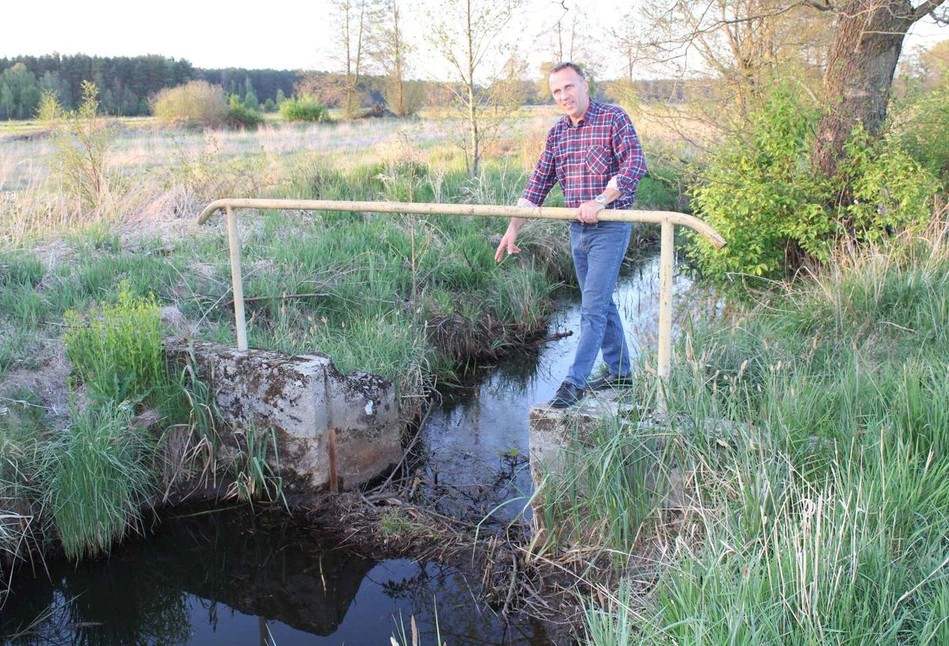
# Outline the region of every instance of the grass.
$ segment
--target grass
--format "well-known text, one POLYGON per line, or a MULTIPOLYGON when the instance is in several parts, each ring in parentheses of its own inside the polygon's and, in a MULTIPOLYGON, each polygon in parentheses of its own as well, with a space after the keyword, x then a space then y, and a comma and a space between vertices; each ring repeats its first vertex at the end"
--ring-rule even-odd
POLYGON ((142 508, 152 500, 155 493, 155 477, 151 465, 153 438, 144 430, 131 426, 131 412, 128 406, 115 406, 110 403, 102 406, 91 406, 82 411, 75 411, 70 427, 43 445, 40 474, 49 495, 48 507, 52 524, 67 557, 76 560, 86 556, 93 557, 109 552, 113 543, 119 541, 130 531, 140 532, 142 528, 142 508))
MULTIPOLYGON (((73 369, 72 384, 97 398, 95 405, 80 408, 67 429, 47 429, 45 420, 16 438, 19 465, 28 464, 36 489, 18 488, 5 508, 0 550, 10 553, 21 538, 9 528, 27 518, 47 520, 46 530, 59 536, 70 558, 107 553, 113 541, 141 528, 140 506, 157 494, 159 470, 166 495, 178 476, 214 481, 217 437, 210 394, 187 370, 169 374, 154 355, 163 330, 158 308, 174 308, 186 316, 199 339, 235 344, 227 243, 221 218, 200 229, 192 224, 199 210, 214 198, 238 196, 513 204, 542 145, 551 114, 531 112, 513 126, 478 180, 467 178, 460 153, 444 143, 452 123, 421 120, 262 127, 256 132, 157 132, 146 123, 103 131, 96 172, 104 181, 94 196, 78 195, 61 173, 71 163, 47 136, 5 141, 0 176, 0 378, 19 379, 66 352, 73 369), (166 430, 158 449, 129 427, 128 415, 147 406, 160 408, 166 430), (169 455, 165 465, 157 457, 159 449, 169 455)), ((367 214, 260 212, 240 215, 250 346, 293 353, 326 352, 341 371, 366 370, 395 381, 404 419, 416 419, 431 387, 479 357, 494 357, 544 331, 556 285, 574 279, 562 222, 533 222, 522 230, 522 254, 497 266, 492 257, 504 223, 489 219, 367 214)), ((277 498, 280 490, 265 460, 273 445, 269 434, 245 432, 236 495, 277 498)), ((555 191, 550 204, 563 203, 555 191)))
MULTIPOLYGON (((664 450, 655 454, 657 469, 684 473, 689 504, 680 517, 654 506, 644 522, 662 531, 642 532, 630 543, 629 533, 604 532, 596 544, 621 572, 642 553, 661 554, 644 588, 642 573, 620 585, 601 584, 597 599, 587 602, 587 637, 590 644, 926 644, 949 643, 946 602, 949 597, 949 478, 949 430, 947 366, 949 362, 949 255, 945 251, 945 231, 934 231, 930 237, 840 258, 833 267, 728 317, 691 330, 674 365, 664 450)), ((614 508, 604 501, 585 508, 585 522, 612 528, 640 515, 614 508)), ((617 466, 592 460, 585 476, 614 477, 617 466)), ((626 485, 633 491, 649 491, 650 476, 641 474, 626 485)), ((615 437, 586 450, 585 455, 603 455, 615 437)))

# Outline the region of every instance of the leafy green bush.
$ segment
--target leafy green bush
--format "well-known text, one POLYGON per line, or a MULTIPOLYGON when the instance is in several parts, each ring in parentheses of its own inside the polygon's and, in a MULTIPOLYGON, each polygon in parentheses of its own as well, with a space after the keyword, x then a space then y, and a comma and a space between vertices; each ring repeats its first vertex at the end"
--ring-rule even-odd
POLYGON ((733 273, 768 278, 780 278, 809 258, 825 263, 840 240, 876 241, 898 229, 925 224, 931 216, 931 197, 937 186, 934 177, 909 156, 891 137, 873 139, 858 128, 849 139, 836 175, 829 179, 811 164, 810 158, 819 111, 813 103, 788 87, 777 86, 762 107, 751 114, 749 131, 728 137, 700 172, 699 185, 694 191, 694 213, 709 222, 727 240, 728 246, 720 252, 698 238, 690 253, 706 276, 720 282, 733 273))
POLYGON ((146 434, 130 425, 131 409, 127 406, 116 406, 110 402, 100 407, 91 406, 84 411, 75 413, 71 426, 44 445, 41 471, 48 494, 53 524, 59 536, 67 558, 77 560, 86 555, 93 557, 109 551, 113 542, 120 540, 128 531, 140 528, 143 506, 154 492, 155 478, 146 465, 150 462, 152 446, 146 434))
POLYGON ((67 328, 65 336, 66 353, 73 366, 74 373, 85 382, 94 396, 106 401, 140 400, 148 395, 153 387, 159 384, 164 375, 162 342, 164 331, 158 304, 154 297, 135 297, 125 282, 120 287, 117 303, 102 306, 100 311, 85 319, 72 310, 66 312, 64 318, 67 328))
POLYGON ((237 95, 232 95, 229 105, 229 109, 226 121, 228 126, 236 128, 255 128, 264 121, 259 112, 245 103, 239 101, 237 95))
POLYGON ((280 104, 280 111, 284 120, 289 121, 326 122, 330 120, 328 109, 317 101, 314 97, 308 96, 303 97, 287 99, 280 104))
POLYGON ((168 123, 181 123, 200 124, 206 126, 218 126, 224 123, 228 115, 228 104, 222 87, 203 81, 193 81, 173 88, 167 88, 159 92, 152 101, 152 109, 155 116, 161 121, 168 123))
POLYGON ((909 106, 898 121, 899 137, 900 144, 917 160, 941 179, 944 187, 949 187, 949 139, 944 134, 949 131, 949 75, 947 75, 942 84, 920 97, 909 106))

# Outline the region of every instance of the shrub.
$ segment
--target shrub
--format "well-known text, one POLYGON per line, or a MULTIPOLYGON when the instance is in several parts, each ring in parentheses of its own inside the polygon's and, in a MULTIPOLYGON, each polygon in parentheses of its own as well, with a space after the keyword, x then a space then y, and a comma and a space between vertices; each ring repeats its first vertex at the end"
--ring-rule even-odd
POLYGON ((255 128, 265 120, 257 111, 246 104, 239 101, 237 95, 232 95, 229 104, 229 109, 226 121, 227 125, 234 128, 255 128))
POLYGON ((109 154, 114 141, 114 129, 109 121, 98 114, 98 90, 96 85, 87 81, 82 81, 83 98, 80 107, 74 111, 64 111, 53 92, 47 92, 42 96, 38 118, 50 125, 54 152, 51 167, 60 180, 67 194, 78 200, 83 211, 88 212, 95 210, 109 190, 109 154))
POLYGON ((949 187, 949 140, 944 135, 949 129, 949 75, 941 85, 921 97, 911 104, 902 116, 898 125, 900 143, 913 157, 942 180, 944 187, 949 187))
POLYGON ((120 287, 117 303, 104 306, 86 320, 73 311, 67 311, 64 316, 67 329, 65 336, 66 353, 73 366, 74 373, 87 385, 94 396, 106 401, 140 400, 148 395, 152 388, 159 384, 164 375, 162 342, 164 331, 159 308, 154 296, 134 297, 124 281, 120 287))
POLYGON ((858 242, 876 241, 898 229, 924 224, 931 215, 930 198, 936 188, 935 179, 889 137, 871 138, 859 128, 849 138, 837 174, 832 178, 825 177, 810 161, 815 125, 820 115, 817 107, 787 87, 778 86, 761 108, 751 113, 749 131, 728 137, 699 173, 699 185, 694 191, 693 206, 696 214, 710 223, 729 243, 721 252, 699 238, 690 253, 706 276, 721 283, 731 273, 768 278, 780 278, 808 259, 827 262, 834 247, 844 238, 858 242))
POLYGON ((304 96, 297 98, 293 98, 283 101, 280 105, 280 111, 284 120, 291 121, 326 122, 330 120, 327 108, 319 103, 316 99, 310 96, 304 96))
POLYGON ((167 88, 159 92, 152 101, 152 109, 155 116, 160 120, 167 123, 183 123, 200 124, 206 126, 218 126, 224 123, 228 115, 228 104, 222 87, 203 81, 193 81, 173 88, 167 88))

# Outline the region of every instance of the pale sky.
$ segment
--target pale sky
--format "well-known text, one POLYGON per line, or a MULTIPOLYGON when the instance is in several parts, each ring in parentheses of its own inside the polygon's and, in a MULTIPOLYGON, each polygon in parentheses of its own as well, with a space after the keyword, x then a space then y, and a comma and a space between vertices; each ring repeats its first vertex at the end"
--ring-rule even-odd
MULTIPOLYGON (((0 14, 0 58, 26 54, 84 54, 104 56, 130 56, 154 54, 188 60, 197 67, 210 68, 225 67, 336 70, 331 54, 335 40, 328 0, 253 2, 242 0, 162 0, 148 4, 126 0, 48 0, 42 3, 4 2, 0 14)), ((557 0, 531 0, 522 17, 525 27, 518 46, 535 61, 542 60, 549 47, 541 31, 556 20, 561 3, 557 0)), ((567 6, 580 6, 596 18, 591 22, 609 23, 606 17, 620 13, 635 3, 618 0, 567 0, 567 6)), ((928 19, 916 25, 903 51, 919 45, 928 46, 949 37, 949 27, 937 27, 928 19)), ((402 6, 409 29, 417 33, 423 23, 419 0, 403 0, 402 6)), ((415 60, 412 77, 439 77, 439 70, 415 60)), ((605 38, 604 28, 592 32, 592 38, 605 38)), ((422 61, 435 61, 433 56, 423 56, 422 61)), ((608 70, 612 76, 619 70, 608 70)))

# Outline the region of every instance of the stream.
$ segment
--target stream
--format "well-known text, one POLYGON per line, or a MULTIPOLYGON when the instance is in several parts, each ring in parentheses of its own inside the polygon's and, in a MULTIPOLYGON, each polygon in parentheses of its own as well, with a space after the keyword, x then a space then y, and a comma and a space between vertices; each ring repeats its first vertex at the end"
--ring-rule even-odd
MULTIPOLYGON (((271 646, 389 644, 391 634, 404 646, 402 627, 411 645, 409 621, 414 616, 423 646, 444 642, 450 645, 548 645, 543 627, 528 620, 505 623, 480 601, 480 583, 453 568, 435 563, 406 560, 377 560, 342 547, 335 540, 315 538, 312 529, 298 526, 293 519, 253 513, 244 506, 221 510, 174 510, 182 515, 163 518, 146 539, 128 539, 106 559, 73 565, 63 562, 39 563, 21 568, 5 607, 0 612, 0 644, 189 645, 233 644, 271 646), (31 625, 30 631, 14 640, 6 637, 31 625)), ((490 369, 474 386, 443 389, 419 436, 421 498, 439 512, 472 520, 505 523, 531 511, 524 508, 532 490, 528 456, 528 410, 533 404, 549 400, 561 382, 575 349, 576 334, 547 343, 539 353, 515 356, 490 369)), ((615 298, 625 320, 631 353, 656 344, 658 312, 658 256, 644 259, 622 273, 615 298)), ((550 326, 550 334, 578 329, 579 303, 566 299, 550 326)), ((677 276, 675 294, 684 294, 691 281, 677 276)))

